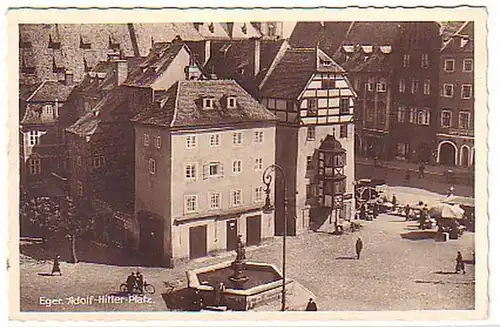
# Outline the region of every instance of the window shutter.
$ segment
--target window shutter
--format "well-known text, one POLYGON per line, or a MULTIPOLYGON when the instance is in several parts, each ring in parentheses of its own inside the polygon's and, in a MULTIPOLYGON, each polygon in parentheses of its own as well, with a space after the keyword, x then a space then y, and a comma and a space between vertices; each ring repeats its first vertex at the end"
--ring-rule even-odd
POLYGON ((224 174, 224 168, 223 163, 219 163, 220 172, 221 178, 224 174))

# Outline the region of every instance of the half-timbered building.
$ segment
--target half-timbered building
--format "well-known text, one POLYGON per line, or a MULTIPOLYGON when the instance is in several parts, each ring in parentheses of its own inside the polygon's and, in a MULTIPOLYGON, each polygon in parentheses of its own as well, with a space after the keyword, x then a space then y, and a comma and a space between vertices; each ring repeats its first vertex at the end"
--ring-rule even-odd
POLYGON ((283 194, 283 188, 279 180, 276 184, 276 234, 283 233, 283 201, 286 195, 289 205, 287 227, 287 234, 294 235, 309 229, 327 228, 332 229, 339 229, 344 220, 349 220, 354 211, 353 191, 354 171, 354 137, 353 108, 355 93, 347 77, 344 69, 319 48, 289 48, 278 54, 261 84, 260 101, 280 119, 276 131, 276 164, 280 165, 285 171, 288 194, 283 194))

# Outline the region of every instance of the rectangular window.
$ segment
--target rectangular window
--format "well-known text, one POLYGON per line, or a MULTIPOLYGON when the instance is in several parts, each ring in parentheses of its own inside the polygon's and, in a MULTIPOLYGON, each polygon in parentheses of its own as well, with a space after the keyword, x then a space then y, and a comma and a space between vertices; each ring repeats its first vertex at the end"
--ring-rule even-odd
POLYGON ((377 92, 383 93, 387 91, 387 83, 386 79, 382 78, 382 80, 381 78, 377 84, 377 92))
POLYGON ((197 195, 186 195, 185 198, 185 212, 188 213, 193 213, 197 211, 197 195))
POLYGON ((472 72, 473 70, 473 59, 464 59, 463 64, 463 72, 472 72))
POLYGON ((150 140, 149 136, 150 135, 145 133, 144 136, 144 145, 145 147, 149 147, 150 140))
POLYGON ((306 170, 312 170, 313 168, 313 157, 311 156, 307 156, 306 159, 306 170))
POLYGON ((397 157, 401 158, 405 158, 406 157, 408 145, 405 143, 397 143, 397 157))
POLYGON ((161 136, 156 136, 155 141, 155 147, 158 149, 162 148, 161 147, 161 136))
POLYGON ((349 114, 350 112, 350 102, 349 98, 341 98, 340 101, 339 106, 340 104, 340 113, 341 115, 345 114, 349 114))
POLYGON ((333 79, 323 79, 321 82, 322 85, 321 86, 322 89, 334 89, 335 87, 335 80, 333 79))
POLYGON ((212 98, 203 98, 203 109, 209 110, 214 108, 214 99, 212 98))
POLYGON ((40 133, 39 135, 38 131, 29 131, 29 145, 34 146, 39 144, 40 133))
POLYGON ((470 127, 470 113, 468 112, 460 112, 459 115, 459 128, 462 129, 469 129, 470 127))
POLYGON ((185 169, 185 178, 188 179, 196 179, 196 164, 186 164, 185 169))
POLYGON ((220 139, 219 134, 212 134, 214 135, 210 135, 210 146, 213 147, 218 147, 220 144, 220 139))
POLYGON ((242 143, 242 133, 233 133, 232 137, 233 145, 241 145, 242 143))
POLYGON ((221 194, 218 192, 211 192, 209 196, 210 202, 210 209, 213 210, 221 209, 221 194))
POLYGON ((294 104, 294 101, 290 100, 288 100, 286 106, 287 106, 286 109, 288 112, 295 112, 296 110, 296 108, 294 104))
POLYGON ((403 57, 403 67, 410 67, 410 54, 404 54, 403 57))
POLYGON ((308 126, 307 129, 307 140, 310 141, 315 139, 315 126, 308 126))
POLYGON ((254 136, 254 142, 257 143, 263 143, 263 139, 264 135, 263 131, 255 131, 254 136))
POLYGON ((105 162, 104 156, 94 156, 93 159, 93 166, 94 168, 98 168, 104 166, 105 162))
POLYGON ((454 93, 454 84, 445 84, 447 83, 443 84, 443 97, 453 97, 454 93))
POLYGON ((417 118, 416 115, 417 117, 417 112, 416 108, 410 108, 409 113, 409 122, 412 123, 416 123, 417 118))
POLYGON ((411 93, 415 94, 418 93, 420 84, 420 81, 418 80, 412 80, 412 84, 411 93))
POLYGON ((428 68, 429 66, 429 57, 428 53, 423 53, 421 56, 421 67, 424 68, 428 68))
POLYGON ((317 115, 317 100, 314 98, 310 98, 308 99, 307 100, 307 114, 308 116, 317 115))
POLYGON ((232 190, 231 193, 231 205, 234 206, 238 206, 242 204, 242 191, 240 190, 232 190))
POLYGON ((222 174, 222 164, 218 162, 211 162, 213 163, 209 163, 206 167, 207 167, 207 175, 210 177, 214 177, 223 175, 222 174))
POLYGON ((340 126, 340 138, 347 138, 348 134, 348 126, 347 124, 343 124, 341 125, 340 126))
POLYGON ((405 116, 406 108, 404 106, 400 106, 399 108, 398 106, 398 122, 403 123, 405 122, 405 116))
POLYGON ((254 168, 257 172, 258 171, 263 169, 263 158, 256 158, 254 164, 254 168))
POLYGON ((418 125, 429 125, 430 119, 430 111, 427 109, 422 109, 418 111, 417 122, 418 125))
POLYGON ((150 174, 155 174, 156 172, 156 161, 154 159, 150 158, 149 161, 149 170, 150 174))
POLYGON ((41 172, 41 160, 39 159, 30 159, 29 162, 29 169, 30 175, 39 175, 41 172))
POLYGON ((369 77, 368 80, 368 82, 366 84, 366 89, 369 93, 370 92, 374 91, 374 83, 375 85, 373 77, 369 77))
POLYGON ((189 149, 196 148, 196 136, 187 136, 186 139, 186 148, 189 149))
POLYGON ((464 99, 471 99, 472 97, 472 85, 470 84, 463 84, 462 87, 461 94, 461 98, 464 99))
POLYGON ((455 60, 453 59, 448 59, 444 60, 444 71, 449 72, 453 72, 455 69, 455 60))
POLYGON ((262 202, 264 197, 263 196, 263 187, 261 186, 254 188, 254 202, 259 203, 257 202, 262 202))
POLYGON ((83 185, 81 181, 77 181, 76 186, 77 190, 75 191, 77 191, 77 195, 79 196, 83 196, 83 185))
POLYGON ((406 90, 406 83, 404 79, 400 79, 399 82, 399 91, 400 93, 404 93, 406 90))
POLYGON ((53 114, 53 109, 52 105, 48 104, 49 105, 44 105, 42 110, 44 115, 47 115, 52 116, 53 114))
POLYGON ((233 160, 232 167, 232 172, 236 174, 241 173, 242 169, 242 161, 240 160, 233 160))
POLYGON ((423 93, 426 95, 430 95, 431 91, 431 87, 430 80, 424 80, 423 89, 423 93))
POLYGON ((227 107, 231 109, 236 108, 236 98, 234 97, 228 97, 227 100, 227 107))
POLYGON ((451 127, 452 115, 451 111, 449 110, 442 110, 441 115, 441 127, 451 127))

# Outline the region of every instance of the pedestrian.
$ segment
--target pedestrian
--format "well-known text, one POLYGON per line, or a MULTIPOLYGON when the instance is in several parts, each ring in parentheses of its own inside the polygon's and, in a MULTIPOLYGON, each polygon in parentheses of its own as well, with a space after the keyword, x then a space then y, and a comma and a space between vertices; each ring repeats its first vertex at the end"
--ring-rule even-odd
POLYGON ((392 199, 393 210, 396 210, 397 200, 396 196, 394 195, 396 194, 393 194, 392 199))
POLYGON ((418 178, 421 179, 423 179, 425 174, 425 166, 423 162, 419 165, 419 174, 418 178))
POLYGON ((365 220, 366 218, 366 205, 367 204, 363 203, 360 208, 360 219, 365 220))
POLYGON ((126 282, 127 288, 127 292, 130 294, 132 294, 134 290, 134 286, 136 285, 136 277, 134 274, 134 272, 132 272, 127 278, 126 282))
POLYGON ((459 273, 461 270, 464 275, 465 273, 465 266, 462 255, 460 251, 457 252, 456 262, 455 273, 459 273))
POLYGON ((356 242, 356 246, 355 244, 357 258, 358 260, 360 259, 360 255, 363 247, 363 243, 360 237, 358 237, 356 242))
POLYGON ((454 186, 450 186, 448 190, 448 192, 447 196, 449 197, 454 195, 454 186))
POLYGON ((142 274, 138 271, 137 273, 136 271, 136 280, 137 288, 140 293, 143 293, 144 283, 144 278, 142 274))
POLYGON ((318 311, 317 306, 316 304, 312 298, 310 298, 305 311, 318 311))
POLYGON ((409 221, 410 217, 410 208, 409 204, 406 204, 405 209, 405 213, 406 221, 409 221))
POLYGON ((222 282, 218 282, 216 286, 214 288, 214 295, 215 305, 218 306, 222 304, 222 294, 225 290, 225 284, 222 282))
POLYGON ((428 208, 426 203, 423 208, 420 211, 420 229, 425 229, 425 224, 427 220, 428 216, 428 208))
POLYGON ((56 273, 59 273, 59 276, 63 276, 62 275, 60 268, 60 264, 59 261, 60 257, 57 253, 54 259, 53 265, 51 273, 51 277, 52 276, 56 273))
POLYGON ((405 173, 405 179, 408 183, 410 180, 411 173, 410 169, 407 169, 405 173))

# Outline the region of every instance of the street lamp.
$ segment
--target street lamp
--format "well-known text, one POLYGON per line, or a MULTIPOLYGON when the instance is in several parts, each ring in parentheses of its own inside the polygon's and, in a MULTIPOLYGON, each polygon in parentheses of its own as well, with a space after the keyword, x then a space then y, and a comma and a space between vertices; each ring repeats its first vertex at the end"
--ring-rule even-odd
POLYGON ((286 240, 287 228, 288 206, 287 191, 286 176, 284 170, 280 165, 273 164, 266 168, 263 174, 263 182, 266 187, 265 191, 266 195, 264 210, 264 212, 269 212, 273 210, 271 203, 270 196, 271 188, 270 190, 270 185, 272 181, 272 172, 276 171, 280 171, 283 182, 284 192, 284 199, 283 203, 284 207, 284 213, 283 236, 282 270, 282 275, 283 279, 282 284, 282 296, 281 311, 285 311, 286 302, 285 297, 285 289, 286 281, 285 283, 286 271, 286 240))

